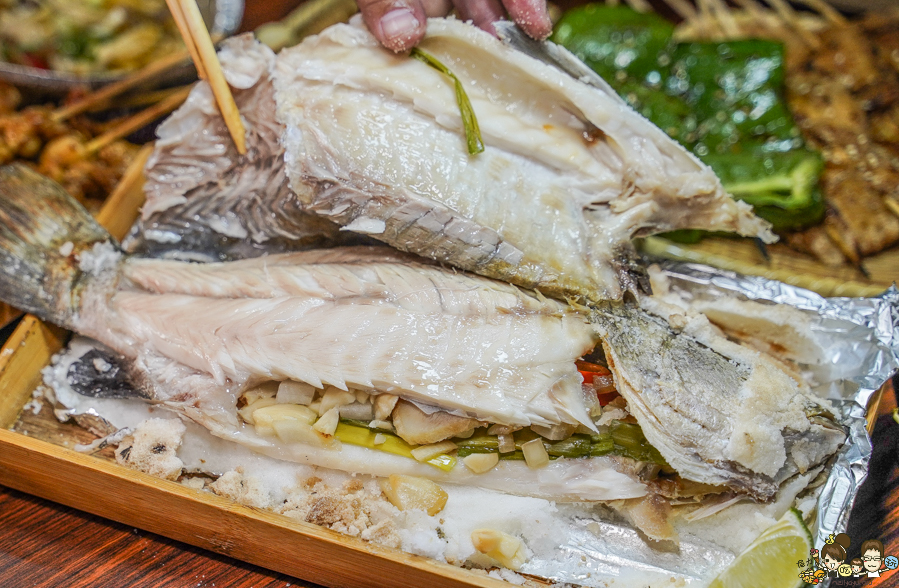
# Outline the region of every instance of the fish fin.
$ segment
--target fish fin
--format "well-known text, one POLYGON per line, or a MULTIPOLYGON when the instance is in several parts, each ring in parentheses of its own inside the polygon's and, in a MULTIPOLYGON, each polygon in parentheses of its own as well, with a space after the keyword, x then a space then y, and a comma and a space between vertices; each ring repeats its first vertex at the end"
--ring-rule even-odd
POLYGON ((71 293, 81 272, 78 268, 78 253, 93 246, 96 242, 112 241, 112 237, 92 217, 89 212, 56 183, 21 163, 0 167, 0 299, 15 307, 61 325, 68 327, 74 311, 71 293))

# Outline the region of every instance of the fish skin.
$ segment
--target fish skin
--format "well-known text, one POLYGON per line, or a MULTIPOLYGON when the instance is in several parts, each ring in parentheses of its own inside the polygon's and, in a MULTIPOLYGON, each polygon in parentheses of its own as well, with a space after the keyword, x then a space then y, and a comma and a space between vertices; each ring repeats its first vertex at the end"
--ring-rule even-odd
POLYGON ((668 307, 659 301, 644 299, 642 306, 605 304, 597 306, 591 319, 597 327, 619 393, 627 400, 630 413, 636 417, 647 439, 683 477, 691 481, 727 487, 765 501, 772 498, 783 481, 824 461, 845 441, 845 432, 830 419, 807 416, 830 411, 828 404, 812 395, 806 383, 797 381, 764 354, 729 341, 717 334, 702 314, 684 318, 682 307, 668 307))
POLYGON ((80 274, 76 260, 77 253, 109 239, 109 234, 86 213, 71 217, 72 199, 59 186, 25 165, 15 163, 0 167, 0 244, 0 269, 7 278, 0 281, 0 298, 16 308, 42 316, 53 316, 57 324, 71 328, 74 315, 69 299, 80 290, 79 280, 80 274), (36 217, 40 219, 39 225, 34 224, 36 217))
POLYGON ((421 49, 441 60, 462 81, 476 114, 487 150, 468 156, 452 83, 444 75, 417 60, 385 51, 361 24, 337 25, 279 54, 274 81, 279 118, 285 126, 287 174, 305 208, 350 229, 365 228, 369 235, 389 245, 471 271, 558 296, 582 296, 592 300, 619 299, 631 283, 622 284, 621 273, 631 268, 630 238, 685 227, 731 231, 774 239, 766 223, 753 216, 749 207, 728 197, 711 170, 616 98, 505 46, 485 32, 452 19, 431 19, 421 49))
POLYGON ((301 210, 296 196, 288 185, 284 169, 284 150, 279 141, 283 129, 274 116, 275 107, 271 73, 275 59, 275 54, 248 34, 224 40, 218 55, 247 131, 247 154, 239 155, 220 114, 208 83, 202 80, 193 88, 186 102, 159 126, 153 152, 145 168, 145 202, 138 224, 123 244, 126 250, 144 256, 216 261, 246 258, 275 252, 363 242, 362 237, 343 231, 325 219, 301 210))

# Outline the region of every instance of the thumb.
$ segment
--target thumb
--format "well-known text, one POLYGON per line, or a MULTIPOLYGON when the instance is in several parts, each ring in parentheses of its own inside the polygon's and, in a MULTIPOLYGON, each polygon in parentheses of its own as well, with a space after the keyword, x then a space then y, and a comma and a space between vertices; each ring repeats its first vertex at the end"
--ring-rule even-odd
POLYGON ((397 52, 407 51, 417 44, 424 36, 426 28, 426 16, 421 0, 356 0, 364 21, 369 29, 378 41, 387 48, 397 52))

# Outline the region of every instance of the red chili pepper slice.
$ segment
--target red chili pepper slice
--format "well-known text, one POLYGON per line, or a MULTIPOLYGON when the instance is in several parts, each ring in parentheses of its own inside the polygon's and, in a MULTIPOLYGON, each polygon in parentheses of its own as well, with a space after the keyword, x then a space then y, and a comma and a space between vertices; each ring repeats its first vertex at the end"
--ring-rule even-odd
POLYGON ((575 362, 578 369, 584 379, 584 383, 592 384, 595 376, 610 375, 611 373, 607 368, 601 365, 579 360, 575 362))
POLYGON ((585 384, 591 385, 595 388, 600 405, 604 406, 608 404, 616 398, 620 396, 616 389, 612 375, 609 369, 602 365, 581 361, 576 361, 577 368, 583 377, 585 384))

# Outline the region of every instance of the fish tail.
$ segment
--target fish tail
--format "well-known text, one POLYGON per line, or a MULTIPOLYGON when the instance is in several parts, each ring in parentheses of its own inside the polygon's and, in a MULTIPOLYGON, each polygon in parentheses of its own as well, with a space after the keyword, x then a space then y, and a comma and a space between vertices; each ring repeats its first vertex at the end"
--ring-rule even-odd
POLYGON ((46 177, 21 164, 0 167, 0 299, 17 308, 32 313, 45 320, 69 327, 73 316, 78 282, 83 273, 79 266, 79 254, 100 242, 113 242, 112 237, 93 218, 88 211, 60 186, 46 177))

